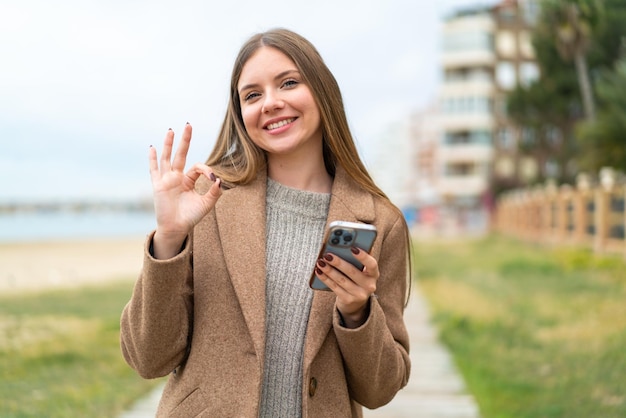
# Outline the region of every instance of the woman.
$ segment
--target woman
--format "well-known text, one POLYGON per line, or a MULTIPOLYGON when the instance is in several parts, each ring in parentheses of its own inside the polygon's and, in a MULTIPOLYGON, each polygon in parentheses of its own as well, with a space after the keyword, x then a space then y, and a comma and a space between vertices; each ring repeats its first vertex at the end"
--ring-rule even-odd
POLYGON ((159 406, 158 416, 261 417, 362 417, 361 405, 373 409, 389 402, 409 379, 408 335, 402 317, 408 282, 408 231, 402 215, 373 183, 360 160, 348 127, 339 88, 317 51, 307 40, 289 30, 279 29, 253 36, 242 48, 233 68, 228 109, 216 144, 206 164, 197 164, 183 174, 192 128, 186 124, 179 146, 172 159, 174 132, 167 132, 160 162, 152 146, 149 156, 158 228, 146 240, 143 269, 121 319, 121 343, 125 360, 146 379, 170 375, 159 406), (354 247, 352 251, 364 267, 361 271, 331 253, 317 259, 325 227, 334 220, 370 223, 376 226, 379 234, 370 253, 354 247), (312 270, 333 292, 313 291, 307 284, 312 270))

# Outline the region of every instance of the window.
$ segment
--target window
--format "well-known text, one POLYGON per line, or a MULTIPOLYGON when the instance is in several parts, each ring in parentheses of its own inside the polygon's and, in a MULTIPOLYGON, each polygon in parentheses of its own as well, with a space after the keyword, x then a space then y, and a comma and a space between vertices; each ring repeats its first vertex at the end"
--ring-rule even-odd
POLYGON ((444 138, 444 143, 447 145, 455 145, 464 144, 468 142, 469 140, 466 134, 467 133, 456 133, 446 132, 444 138))
POLYGON ((491 73, 488 68, 474 68, 470 70, 469 69, 467 79, 470 81, 486 81, 490 82, 492 81, 492 77, 491 73))
POLYGON ((444 80, 447 82, 451 82, 462 81, 464 78, 463 72, 460 70, 446 70, 444 74, 444 80))
POLYGON ((524 31, 519 33, 519 47, 520 53, 523 57, 528 58, 532 58, 535 56, 531 38, 531 33, 527 31, 524 31))
POLYGON ((470 163, 456 163, 447 165, 445 171, 447 175, 456 176, 463 176, 472 175, 475 170, 474 164, 470 163))
POLYGON ((492 102, 490 98, 486 97, 480 97, 475 110, 476 113, 490 113, 492 109, 492 102))
POLYGON ((487 32, 473 32, 461 32, 446 34, 443 41, 443 49, 447 52, 454 52, 472 50, 474 51, 479 50, 484 50, 493 51, 493 36, 487 32))
POLYGON ((503 157, 498 159, 495 165, 495 170, 497 174, 501 177, 512 177, 515 173, 515 165, 513 160, 509 157, 503 157))
POLYGON ((520 73, 520 84, 525 87, 527 87, 539 78, 539 69, 536 63, 532 62, 525 62, 521 64, 519 69, 520 73))
POLYGON ((476 144, 480 144, 489 145, 491 142, 491 135, 490 131, 484 130, 478 130, 474 131, 468 131, 450 132, 446 132, 444 136, 444 143, 447 145, 476 144))
POLYGON ((559 165, 557 161, 552 159, 545 162, 545 167, 544 165, 545 173, 546 177, 551 178, 557 177, 559 173, 559 165))
POLYGON ((492 82, 492 76, 491 71, 487 68, 458 68, 460 69, 446 70, 444 74, 444 78, 446 82, 473 81, 483 81, 492 82))
POLYGON ((475 144, 479 144, 490 145, 491 143, 491 132, 486 130, 476 130, 478 131, 474 131, 470 132, 471 142, 475 144))
POLYGON ((443 113, 448 114, 487 114, 491 113, 492 105, 492 101, 489 97, 479 96, 462 96, 458 97, 454 97, 443 99, 441 103, 443 113))
POLYGON ((494 102, 495 111, 497 115, 503 117, 507 116, 508 112, 507 107, 507 97, 505 96, 501 96, 503 97, 498 97, 494 102))
POLYGON ((499 12, 499 16, 503 23, 504 22, 514 22, 516 17, 516 11, 514 8, 510 7, 503 7, 499 12))
POLYGON ((538 165, 535 159, 530 157, 526 157, 522 159, 520 166, 520 170, 521 174, 525 181, 531 181, 537 178, 538 174, 538 165))
POLYGON ((496 42, 497 46, 497 52, 502 56, 510 58, 516 56, 516 41, 514 33, 510 31, 502 31, 497 34, 496 42))
POLYGON ((506 150, 511 150, 514 146, 514 142, 513 133, 511 129, 506 127, 498 130, 498 144, 501 149, 506 150))
POLYGON ((540 9, 539 0, 524 0, 520 5, 523 10, 525 20, 529 25, 533 26, 536 22, 540 13, 540 9))
POLYGON ((509 90, 515 87, 516 83, 515 67, 512 62, 499 62, 496 68, 496 79, 498 84, 502 89, 509 90))
POLYGON ((529 147, 533 146, 536 142, 536 134, 534 129, 529 127, 523 127, 521 131, 521 142, 523 146, 529 147))
POLYGON ((545 134, 546 140, 548 143, 554 147, 558 147, 562 142, 562 134, 560 129, 554 126, 548 126, 545 130, 545 134))

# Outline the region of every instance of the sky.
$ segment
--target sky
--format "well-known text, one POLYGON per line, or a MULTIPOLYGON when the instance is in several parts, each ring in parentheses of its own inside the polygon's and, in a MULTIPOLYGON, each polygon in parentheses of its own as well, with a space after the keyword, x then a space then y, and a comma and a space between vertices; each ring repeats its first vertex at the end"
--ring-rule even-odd
POLYGON ((234 0, 216 2, 201 0, 162 1, 158 0, 1 0, 0 9, 0 202, 92 199, 131 199, 151 196, 147 157, 150 144, 159 150, 168 127, 179 133, 187 121, 195 128, 187 164, 205 160, 211 150, 226 109, 230 71, 240 47, 252 34, 279 26, 294 30, 309 39, 317 48, 340 84, 349 122, 364 162, 371 160, 372 144, 392 125, 435 100, 441 75, 439 67, 440 28, 443 17, 460 7, 495 3, 487 0, 322 0, 301 2, 234 0))

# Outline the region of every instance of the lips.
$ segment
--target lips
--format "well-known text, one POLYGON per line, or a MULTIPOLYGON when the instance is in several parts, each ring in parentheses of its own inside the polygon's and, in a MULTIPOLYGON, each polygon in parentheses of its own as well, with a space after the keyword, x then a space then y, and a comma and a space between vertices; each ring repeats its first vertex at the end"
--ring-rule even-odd
POLYGON ((297 118, 288 118, 276 122, 270 123, 266 126, 265 125, 265 129, 270 130, 274 130, 282 127, 293 122, 297 118))

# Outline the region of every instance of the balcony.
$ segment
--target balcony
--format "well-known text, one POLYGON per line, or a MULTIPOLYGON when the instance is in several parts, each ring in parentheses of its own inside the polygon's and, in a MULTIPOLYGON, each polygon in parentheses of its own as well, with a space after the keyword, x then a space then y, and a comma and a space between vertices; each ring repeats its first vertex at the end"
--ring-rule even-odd
POLYGON ((444 131, 460 131, 483 130, 493 130, 495 125, 494 117, 489 113, 462 113, 456 114, 452 113, 450 114, 444 114, 440 116, 440 125, 444 131))
POLYGON ((484 12, 471 15, 459 16, 446 22, 443 31, 443 45, 442 64, 444 68, 475 67, 490 67, 494 65, 496 61, 496 57, 494 53, 494 39, 493 35, 495 28, 494 22, 489 12, 485 10, 484 12))
POLYGON ((449 175, 440 177, 437 182, 436 188, 440 196, 449 196, 453 197, 458 196, 480 196, 487 190, 488 184, 486 176, 479 175, 473 174, 475 175, 449 175))
POLYGON ((458 79, 454 80, 446 80, 441 86, 440 96, 444 98, 464 96, 483 96, 492 97, 496 93, 496 89, 492 80, 478 79, 458 79))
POLYGON ((488 162, 492 160, 493 156, 493 148, 487 144, 467 144, 447 145, 443 144, 439 147, 438 156, 441 162, 446 163, 475 162, 488 162))
POLYGON ((461 51, 449 51, 442 54, 441 62, 441 66, 446 69, 469 67, 493 67, 496 63, 496 56, 493 51, 487 50, 469 50, 465 51, 459 50, 461 51))

